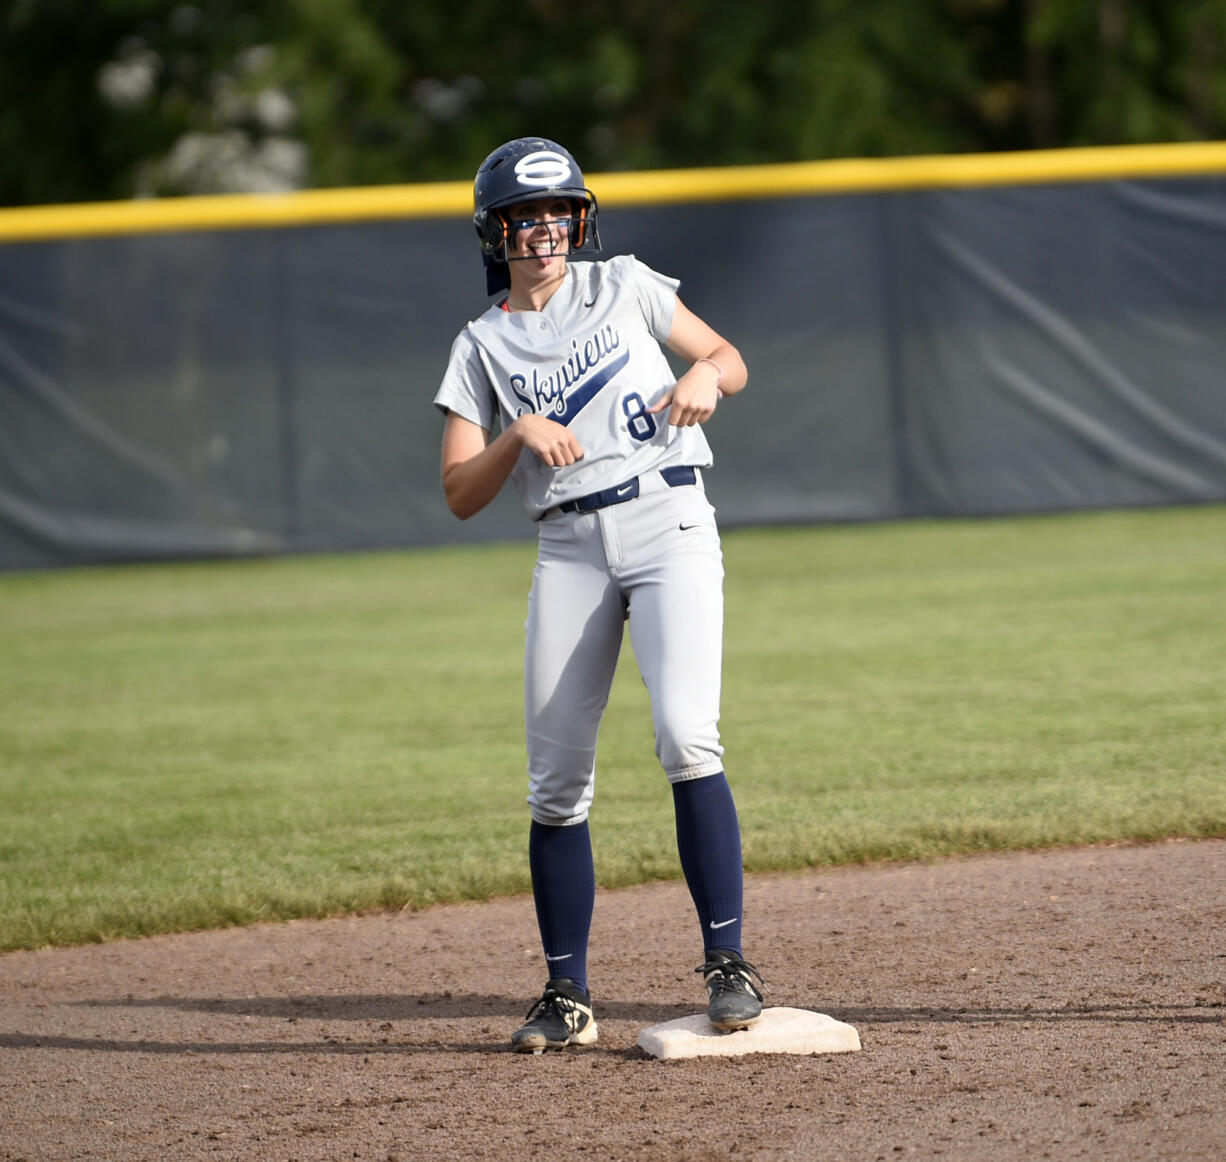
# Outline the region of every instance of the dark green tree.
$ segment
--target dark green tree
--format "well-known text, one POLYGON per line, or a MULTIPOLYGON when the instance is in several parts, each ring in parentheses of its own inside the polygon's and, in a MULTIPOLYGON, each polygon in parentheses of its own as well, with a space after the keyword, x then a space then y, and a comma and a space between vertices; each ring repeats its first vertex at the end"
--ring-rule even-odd
POLYGON ((539 132, 567 142, 590 171, 1203 139, 1226 136, 1226 0, 775 0, 769 5, 716 3, 712 0, 625 0, 609 7, 548 0, 446 2, 434 0, 0 0, 0 205, 196 192, 356 185, 468 178, 490 147, 512 136, 539 132))

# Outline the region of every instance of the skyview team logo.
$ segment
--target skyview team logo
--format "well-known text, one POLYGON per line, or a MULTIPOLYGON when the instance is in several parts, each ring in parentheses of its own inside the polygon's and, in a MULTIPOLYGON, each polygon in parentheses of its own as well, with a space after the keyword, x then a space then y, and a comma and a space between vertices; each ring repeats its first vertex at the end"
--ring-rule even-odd
POLYGON ((566 426, 578 413, 628 362, 629 350, 624 348, 620 332, 611 325, 605 325, 580 343, 579 339, 571 339, 571 354, 548 374, 542 375, 538 369, 533 369, 530 376, 517 373, 510 376, 509 384, 514 395, 524 406, 517 414, 521 415, 526 411, 547 416, 566 426))
POLYGON ((561 186, 571 178, 571 166, 566 158, 554 151, 544 150, 531 153, 518 160, 515 165, 515 173, 521 185, 539 188, 561 186))

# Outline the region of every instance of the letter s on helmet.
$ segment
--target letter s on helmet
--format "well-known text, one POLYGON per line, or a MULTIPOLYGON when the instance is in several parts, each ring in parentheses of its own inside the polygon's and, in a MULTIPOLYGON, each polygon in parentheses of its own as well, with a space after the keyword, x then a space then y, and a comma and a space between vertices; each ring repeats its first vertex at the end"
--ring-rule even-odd
POLYGON ((600 242, 597 227, 597 200, 592 191, 586 188, 581 170, 572 155, 556 142, 541 137, 527 137, 508 142, 494 150, 479 167, 474 184, 474 225, 479 238, 487 273, 488 293, 492 294, 509 286, 507 263, 507 245, 510 228, 509 218, 499 211, 518 202, 549 195, 564 196, 578 204, 570 228, 570 246, 572 254, 581 250, 600 251, 600 242))

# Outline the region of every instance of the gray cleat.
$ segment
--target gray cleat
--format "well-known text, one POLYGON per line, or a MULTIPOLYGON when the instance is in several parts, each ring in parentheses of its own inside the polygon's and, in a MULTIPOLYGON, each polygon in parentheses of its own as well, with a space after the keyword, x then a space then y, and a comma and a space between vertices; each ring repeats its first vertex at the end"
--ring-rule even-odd
POLYGON ((694 971, 703 973, 709 999, 708 1018, 714 1027, 726 1031, 749 1029, 761 1016, 763 1005, 762 994, 753 982, 755 978, 761 985, 762 979, 756 968, 735 953, 715 949, 708 952, 706 961, 694 971))
POLYGON ((527 1013, 527 1022, 512 1035, 512 1046, 515 1051, 539 1054, 548 1049, 563 1049, 570 1045, 591 1045, 597 1041, 597 1025, 593 1015, 590 999, 574 982, 566 978, 556 978, 548 981, 543 995, 527 1013))

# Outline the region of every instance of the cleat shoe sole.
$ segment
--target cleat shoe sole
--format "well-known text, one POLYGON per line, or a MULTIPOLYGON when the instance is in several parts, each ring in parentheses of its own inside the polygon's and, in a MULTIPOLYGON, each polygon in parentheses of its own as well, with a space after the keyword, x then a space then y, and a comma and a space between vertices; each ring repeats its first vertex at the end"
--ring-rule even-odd
POLYGON ((512 1048, 518 1052, 530 1052, 537 1055, 543 1054, 547 1050, 562 1050, 572 1045, 587 1046, 596 1043, 598 1035, 596 1022, 591 1019, 583 1029, 569 1035, 563 1040, 549 1040, 545 1034, 536 1030, 521 1037, 526 1031, 527 1026, 512 1036, 512 1048))
POLYGON ((740 1018, 709 1018, 714 1027, 725 1032, 731 1032, 748 1030, 757 1022, 761 1015, 760 1011, 757 1015, 740 1018))

